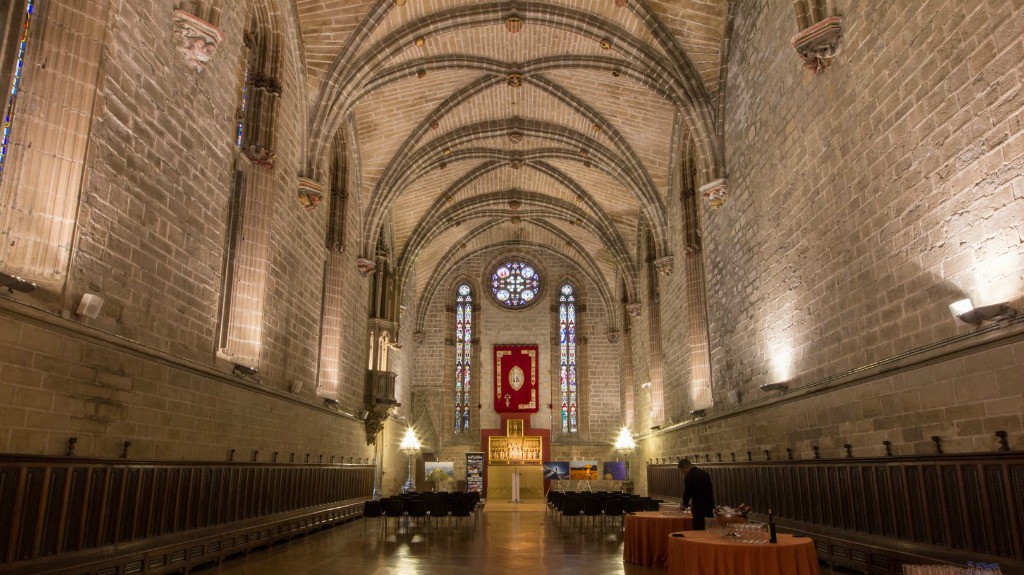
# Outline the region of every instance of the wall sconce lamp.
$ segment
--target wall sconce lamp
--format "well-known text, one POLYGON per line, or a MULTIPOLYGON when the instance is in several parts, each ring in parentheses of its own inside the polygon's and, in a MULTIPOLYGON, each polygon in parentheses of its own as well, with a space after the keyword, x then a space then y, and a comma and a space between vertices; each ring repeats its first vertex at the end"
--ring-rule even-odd
POLYGON ((1008 318, 1017 316, 1017 311, 1012 308, 1005 302, 978 307, 974 307, 970 299, 963 299, 949 305, 949 310, 954 317, 965 324, 979 324, 986 321, 991 321, 1004 317, 1008 318))
POLYGON ((249 376, 258 374, 258 369, 254 367, 247 366, 240 364, 235 364, 232 371, 233 375, 245 376, 249 376))
POLYGON ((0 287, 6 287, 11 295, 16 291, 27 293, 36 290, 36 284, 19 277, 0 272, 0 287))
POLYGON ((329 408, 336 408, 339 404, 339 400, 331 398, 324 398, 324 407, 329 408))
POLYGON ((695 418, 702 418, 706 416, 706 410, 702 408, 703 409, 697 409, 690 411, 690 415, 695 418))
POLYGON ((779 382, 774 383, 762 384, 759 386, 761 390, 766 392, 779 391, 784 391, 788 389, 787 383, 779 382))

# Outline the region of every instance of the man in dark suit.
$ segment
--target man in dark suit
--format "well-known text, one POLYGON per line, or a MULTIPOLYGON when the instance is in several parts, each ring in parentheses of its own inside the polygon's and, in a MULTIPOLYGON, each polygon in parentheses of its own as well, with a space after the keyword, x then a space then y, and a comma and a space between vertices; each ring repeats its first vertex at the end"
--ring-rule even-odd
POLYGON ((684 476, 684 490, 682 498, 682 508, 692 504, 693 529, 701 531, 705 529, 705 518, 714 516, 715 507, 712 482, 708 473, 692 464, 689 460, 684 458, 678 462, 678 468, 684 476))

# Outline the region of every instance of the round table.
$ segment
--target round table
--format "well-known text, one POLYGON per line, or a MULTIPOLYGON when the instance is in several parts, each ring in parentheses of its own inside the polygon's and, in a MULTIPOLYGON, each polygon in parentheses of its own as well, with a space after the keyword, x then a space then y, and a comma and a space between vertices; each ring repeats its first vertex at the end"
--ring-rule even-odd
POLYGON ((813 539, 784 534, 777 535, 778 543, 748 544, 721 537, 708 532, 690 531, 670 535, 668 545, 668 573, 672 575, 821 575, 813 539))
POLYGON ((692 529, 692 517, 688 514, 663 515, 658 511, 630 513, 626 515, 624 529, 624 560, 631 563, 647 566, 665 567, 667 560, 667 549, 670 533, 692 529))

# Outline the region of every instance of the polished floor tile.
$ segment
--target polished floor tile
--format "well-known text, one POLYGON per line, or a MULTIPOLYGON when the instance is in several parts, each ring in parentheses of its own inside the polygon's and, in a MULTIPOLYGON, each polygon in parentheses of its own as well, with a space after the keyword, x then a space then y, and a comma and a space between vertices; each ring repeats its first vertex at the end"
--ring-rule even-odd
POLYGON ((459 528, 433 528, 417 525, 396 530, 393 520, 386 535, 378 529, 376 520, 368 521, 364 535, 362 521, 340 526, 226 562, 222 566, 203 570, 202 574, 221 575, 419 575, 451 573, 474 573, 492 575, 625 575, 665 574, 664 570, 640 567, 622 562, 623 537, 616 528, 602 534, 599 527, 586 527, 583 531, 567 522, 560 528, 541 507, 525 506, 520 511, 510 511, 505 506, 494 506, 492 510, 482 511, 475 529, 465 523, 459 528))
POLYGON ((356 575, 412 575, 446 573, 485 573, 489 575, 576 575, 583 572, 589 575, 643 575, 665 572, 626 564, 622 560, 622 536, 615 528, 602 535, 599 527, 586 527, 583 532, 566 522, 561 529, 543 510, 510 511, 497 509, 482 512, 474 529, 464 522, 461 527, 450 529, 443 526, 437 529, 416 525, 396 531, 393 520, 385 536, 378 528, 376 520, 368 521, 365 535, 361 521, 334 528, 226 562, 220 567, 203 570, 204 574, 229 575, 326 575, 333 574, 356 575))

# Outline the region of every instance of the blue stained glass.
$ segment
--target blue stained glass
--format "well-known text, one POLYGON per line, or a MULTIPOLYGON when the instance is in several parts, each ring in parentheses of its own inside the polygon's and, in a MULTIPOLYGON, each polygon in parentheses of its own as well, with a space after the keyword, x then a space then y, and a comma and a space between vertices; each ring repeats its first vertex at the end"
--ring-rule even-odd
POLYGON ((523 306, 531 302, 536 298, 540 285, 539 275, 533 267, 521 261, 509 261, 498 266, 492 275, 492 290, 497 301, 505 306, 513 308, 523 306))
POLYGON ((578 433, 577 406, 578 401, 576 359, 576 320, 574 290, 571 285, 565 284, 560 289, 559 307, 560 351, 561 407, 562 433, 578 433))
POLYGON ((471 288, 464 283, 456 289, 456 336, 455 340, 456 360, 454 410, 454 433, 467 433, 470 429, 470 360, 472 329, 472 299, 471 288))
POLYGON ((9 149, 11 130, 14 116, 15 106, 20 86, 30 26, 31 18, 34 12, 34 0, 27 0, 26 3, 24 24, 20 41, 10 89, 4 113, 4 119, 2 135, 2 141, 0 141, 0 177, 2 177, 5 160, 9 149))

